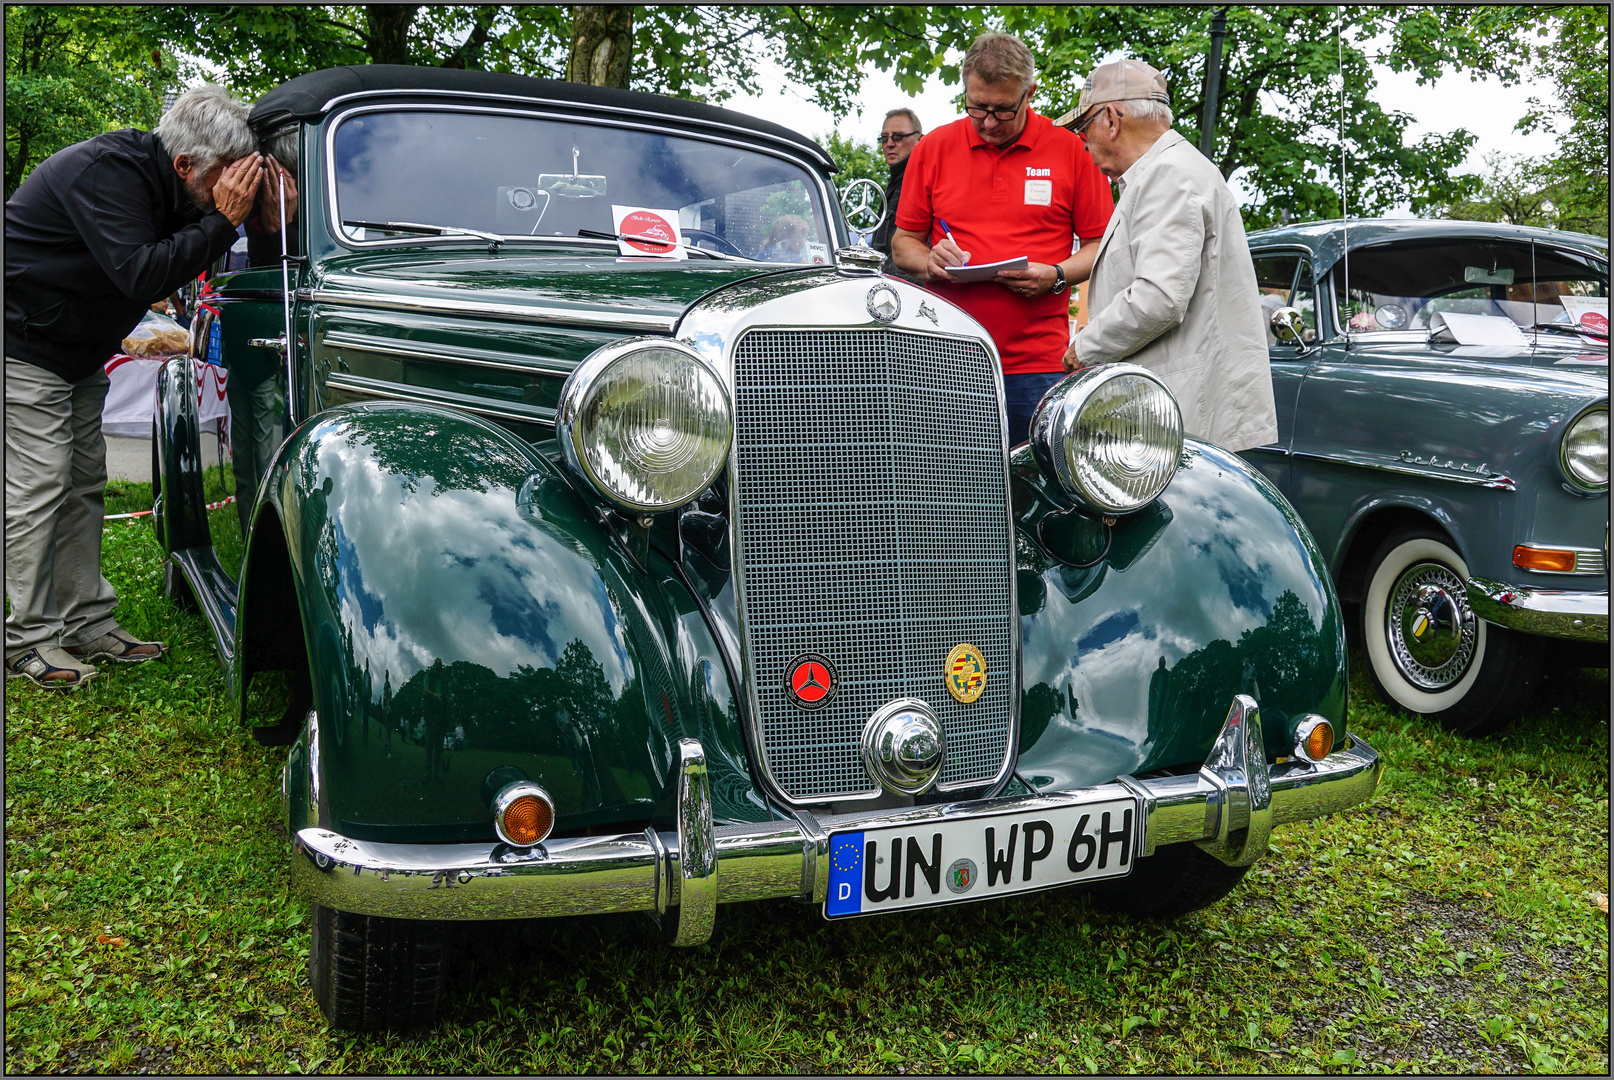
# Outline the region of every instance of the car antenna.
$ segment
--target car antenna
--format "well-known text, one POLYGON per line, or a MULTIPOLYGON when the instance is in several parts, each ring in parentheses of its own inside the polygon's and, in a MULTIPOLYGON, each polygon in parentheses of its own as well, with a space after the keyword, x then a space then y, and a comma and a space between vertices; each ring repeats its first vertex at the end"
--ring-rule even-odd
MULTIPOLYGON (((1346 166, 1346 138, 1345 75, 1343 67, 1343 13, 1336 33, 1337 59, 1341 83, 1339 136, 1340 140, 1341 168, 1342 252, 1343 288, 1343 307, 1348 311, 1351 301, 1349 285, 1349 271, 1348 208, 1347 199, 1348 177, 1346 166)), ((1350 316, 1346 315, 1344 329, 1345 349, 1349 349, 1351 341, 1350 316)))

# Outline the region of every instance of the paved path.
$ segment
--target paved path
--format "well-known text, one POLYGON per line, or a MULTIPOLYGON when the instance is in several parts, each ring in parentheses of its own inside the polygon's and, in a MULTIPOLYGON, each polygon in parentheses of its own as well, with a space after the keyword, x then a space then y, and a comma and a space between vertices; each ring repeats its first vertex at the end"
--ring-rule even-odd
MULTIPOLYGON (((110 436, 105 439, 107 446, 107 463, 109 480, 128 480, 146 482, 151 480, 152 449, 150 439, 110 436)), ((204 465, 215 466, 219 460, 219 451, 216 437, 210 432, 203 432, 201 436, 201 454, 204 465)))

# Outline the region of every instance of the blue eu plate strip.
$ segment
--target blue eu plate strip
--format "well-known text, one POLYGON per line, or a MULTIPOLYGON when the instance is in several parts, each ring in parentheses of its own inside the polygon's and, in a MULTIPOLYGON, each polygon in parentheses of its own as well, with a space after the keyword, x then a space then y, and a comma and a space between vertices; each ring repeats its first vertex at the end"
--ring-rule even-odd
POLYGON ((829 883, 826 913, 829 917, 862 913, 862 865, 864 832, 835 835, 831 841, 829 883))

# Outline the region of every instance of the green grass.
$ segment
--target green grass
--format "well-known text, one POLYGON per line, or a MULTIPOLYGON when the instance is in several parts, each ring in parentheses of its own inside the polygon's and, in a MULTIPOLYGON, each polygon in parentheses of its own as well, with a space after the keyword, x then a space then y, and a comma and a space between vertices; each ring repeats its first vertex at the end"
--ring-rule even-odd
MULTIPOLYGON (((1170 924, 1136 924, 1092 911, 1080 894, 1054 893, 835 924, 792 902, 722 906, 710 944, 673 951, 644 917, 599 917, 466 926, 440 1024, 424 1033, 370 1037, 327 1031, 306 983, 308 908, 288 892, 288 843, 276 816, 282 752, 258 747, 222 703, 222 683, 204 623, 160 597, 161 565, 148 520, 108 523, 104 557, 126 627, 171 642, 170 660, 113 670, 74 697, 6 685, 6 1068, 8 1072, 1063 1072, 1608 1072, 1608 925, 1593 896, 1608 892, 1609 679, 1605 670, 1572 672, 1546 682, 1534 706, 1501 737, 1470 743, 1377 703, 1359 673, 1353 682, 1352 724, 1388 761, 1376 801, 1328 820, 1280 828, 1271 853, 1226 902, 1170 924)), ((140 507, 150 488, 122 482, 108 512, 140 507)), ((233 506, 212 514, 221 547, 236 533, 233 506)))

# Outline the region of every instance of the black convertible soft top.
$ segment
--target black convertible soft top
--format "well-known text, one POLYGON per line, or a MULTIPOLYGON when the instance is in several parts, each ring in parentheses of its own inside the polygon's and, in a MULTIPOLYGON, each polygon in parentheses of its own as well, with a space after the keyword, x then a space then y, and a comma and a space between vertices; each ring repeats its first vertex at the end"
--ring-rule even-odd
POLYGON ((783 126, 711 105, 661 95, 494 72, 397 65, 363 65, 324 69, 296 77, 264 95, 251 109, 248 122, 261 138, 275 134, 293 121, 316 122, 324 116, 328 102, 343 95, 376 91, 409 91, 496 95, 556 103, 593 112, 669 117, 703 127, 734 130, 805 151, 831 172, 838 170, 834 161, 817 143, 783 126))

